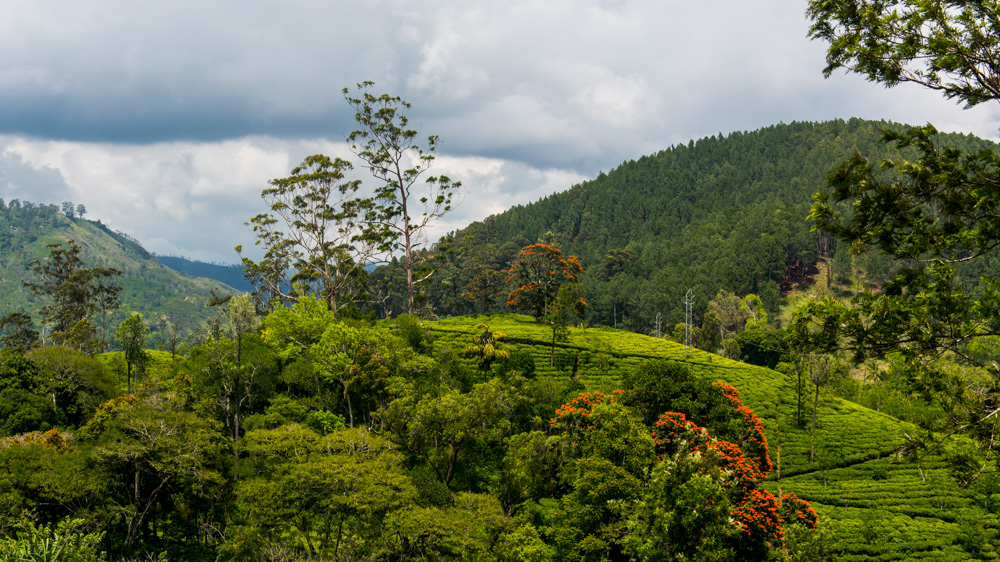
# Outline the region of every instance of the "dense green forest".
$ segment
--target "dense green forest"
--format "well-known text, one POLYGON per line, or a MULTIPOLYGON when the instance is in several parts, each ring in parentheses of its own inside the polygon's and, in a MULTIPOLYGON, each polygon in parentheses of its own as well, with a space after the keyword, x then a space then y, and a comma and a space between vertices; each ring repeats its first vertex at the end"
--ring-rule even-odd
POLYGON ((258 327, 241 321, 243 300, 229 301, 224 335, 191 350, 187 358, 151 351, 136 394, 124 395, 125 354, 118 352, 93 358, 58 346, 1 351, 5 438, 0 439, 0 533, 37 553, 46 539, 106 559, 233 560, 370 560, 374 559, 601 560, 685 557, 696 559, 886 560, 994 558, 994 488, 956 485, 943 455, 896 456, 916 427, 825 393, 819 405, 816 438, 797 416, 795 376, 746 365, 660 339, 609 329, 572 329, 550 359, 549 329, 526 315, 472 316, 422 325, 410 315, 375 325, 335 320, 321 301, 307 302, 269 314, 258 327), (508 358, 482 364, 483 325, 508 358))
MULTIPOLYGON (((848 279, 863 271, 866 282, 877 287, 891 276, 894 262, 876 254, 852 257, 833 237, 813 232, 808 216, 815 192, 825 185, 828 172, 855 150, 875 161, 900 154, 899 149, 882 141, 882 130, 902 130, 899 124, 852 119, 819 123, 799 122, 705 138, 633 160, 591 180, 528 205, 517 206, 449 235, 439 246, 448 250, 427 261, 429 268, 438 268, 424 288, 425 312, 444 317, 482 311, 480 305, 462 296, 482 268, 507 269, 522 247, 542 241, 578 257, 586 273, 580 278, 588 296, 587 323, 653 334, 658 313, 667 325, 685 322, 683 299, 689 288, 695 292, 694 314, 698 323, 720 289, 739 295, 759 294, 769 312, 777 312, 782 292, 816 272, 816 261, 823 256, 834 260, 833 274, 848 279)), ((379 311, 406 311, 399 289, 403 286, 398 270, 389 265, 371 274, 379 311)), ((964 150, 997 149, 995 144, 968 135, 942 134, 937 141, 964 150)), ((996 271, 997 261, 975 263, 966 278, 976 281, 984 271, 996 271)), ((505 310, 506 292, 497 292, 492 310, 505 310)))

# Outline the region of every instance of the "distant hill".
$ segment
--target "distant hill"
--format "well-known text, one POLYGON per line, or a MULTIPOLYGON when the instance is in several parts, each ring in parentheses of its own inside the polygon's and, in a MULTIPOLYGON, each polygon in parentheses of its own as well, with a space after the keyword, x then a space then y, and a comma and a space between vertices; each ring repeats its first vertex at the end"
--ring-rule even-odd
POLYGON ((185 331, 190 330, 215 312, 205 306, 212 289, 224 294, 237 292, 231 286, 218 281, 184 275, 164 265, 132 238, 112 230, 98 221, 67 217, 54 205, 41 205, 15 200, 5 203, 0 198, 0 295, 0 316, 14 311, 30 313, 37 321, 41 302, 23 286, 23 281, 34 279, 34 274, 27 264, 32 260, 48 258, 49 254, 48 244, 64 243, 71 239, 81 246, 81 257, 86 267, 114 267, 124 272, 119 280, 122 288, 122 307, 107 323, 114 327, 132 311, 143 313, 155 332, 157 320, 165 317, 185 331))
POLYGON ((239 291, 248 292, 253 291, 253 286, 243 277, 241 266, 235 265, 221 265, 192 260, 181 257, 156 255, 157 259, 163 264, 176 271, 191 277, 200 277, 219 281, 239 291))
MULTIPOLYGON (((434 274, 426 291, 437 316, 477 313, 461 296, 478 260, 506 267, 522 246, 545 241, 579 258, 586 272, 582 278, 587 294, 589 324, 615 326, 645 333, 651 332, 658 312, 669 325, 685 321, 683 298, 690 288, 696 295, 694 310, 696 321, 720 288, 738 294, 757 293, 772 312, 778 308, 782 292, 811 274, 818 259, 839 252, 835 242, 812 231, 807 217, 813 201, 811 195, 825 185, 826 175, 856 150, 876 161, 899 152, 881 143, 881 130, 903 128, 899 124, 852 119, 818 123, 802 122, 775 125, 755 131, 707 137, 628 161, 607 173, 531 204, 517 206, 451 234, 451 243, 462 251, 453 252, 434 274)), ((996 144, 967 135, 941 135, 957 148, 998 150, 996 144)), ((853 267, 867 270, 876 284, 878 269, 886 266, 875 257, 854 259, 853 267)), ((399 276, 387 267, 373 276, 400 288, 399 276)), ((385 309, 405 310, 398 290, 386 303, 385 309)), ((846 268, 852 268, 852 258, 841 248, 846 268)))

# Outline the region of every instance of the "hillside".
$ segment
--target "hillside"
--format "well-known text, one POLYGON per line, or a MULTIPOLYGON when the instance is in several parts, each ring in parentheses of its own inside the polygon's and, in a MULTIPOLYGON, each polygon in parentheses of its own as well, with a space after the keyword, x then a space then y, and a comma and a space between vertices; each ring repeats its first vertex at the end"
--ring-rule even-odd
POLYGON ((841 560, 937 560, 996 559, 997 537, 992 533, 1000 519, 984 506, 993 507, 990 489, 961 488, 953 481, 941 457, 929 456, 916 461, 901 459, 898 454, 907 437, 919 431, 915 426, 853 403, 823 394, 818 412, 816 461, 809 461, 810 437, 808 427, 796 427, 793 417, 796 406, 795 383, 779 372, 729 360, 697 349, 690 352, 681 344, 609 328, 571 329, 568 342, 557 344, 554 366, 549 368, 551 331, 528 316, 502 314, 453 318, 427 323, 436 347, 460 349, 469 342, 477 323, 488 323, 493 330, 508 332, 510 348, 528 348, 534 359, 536 377, 565 380, 573 376, 573 368, 588 388, 609 391, 616 388, 618 374, 651 359, 668 359, 686 364, 694 372, 713 381, 724 381, 738 388, 745 403, 765 422, 773 462, 780 453, 781 481, 772 475, 767 487, 792 492, 809 501, 821 516, 830 518, 841 560))
POLYGON ((233 265, 221 265, 192 260, 181 257, 156 255, 158 261, 173 270, 194 278, 203 278, 217 281, 237 290, 247 292, 253 291, 253 287, 242 275, 241 266, 233 265))
POLYGON ((88 267, 112 267, 123 271, 119 281, 123 289, 121 296, 122 306, 108 324, 115 327, 129 312, 141 312, 150 322, 165 316, 185 331, 192 329, 214 312, 204 306, 212 290, 228 293, 235 290, 221 282, 185 276, 165 266, 136 242, 108 228, 100 222, 66 217, 53 205, 35 205, 27 202, 11 201, 10 205, 0 205, 0 289, 4 295, 0 315, 16 311, 29 313, 36 318, 41 304, 36 297, 24 288, 22 281, 31 279, 34 274, 27 265, 31 260, 48 258, 49 252, 46 245, 74 240, 80 245, 84 265, 88 267))
MULTIPOLYGON (((474 223, 450 236, 452 246, 459 248, 435 274, 427 290, 431 306, 438 317, 479 312, 460 296, 480 261, 503 269, 522 246, 543 241, 579 257, 586 272, 582 279, 587 293, 589 325, 617 326, 644 333, 650 332, 658 312, 669 325, 684 321, 683 297, 689 288, 695 292, 694 316, 699 317, 720 288, 738 294, 758 293, 770 311, 777 311, 782 291, 811 275, 818 257, 837 253, 835 242, 811 231, 807 216, 812 204, 812 194, 822 187, 830 170, 857 150, 875 161, 898 152, 880 142, 882 129, 903 127, 897 124, 853 119, 816 123, 802 122, 780 124, 755 131, 708 137, 622 163, 617 168, 567 190, 474 223)), ((942 135, 942 140, 963 149, 980 148, 997 149, 997 145, 966 135, 942 135)), ((870 270, 870 280, 877 284, 886 265, 876 257, 862 258, 856 265, 870 270)), ((396 295, 385 308, 403 310, 396 295)), ((392 279, 393 273, 387 268, 374 277, 392 279)))

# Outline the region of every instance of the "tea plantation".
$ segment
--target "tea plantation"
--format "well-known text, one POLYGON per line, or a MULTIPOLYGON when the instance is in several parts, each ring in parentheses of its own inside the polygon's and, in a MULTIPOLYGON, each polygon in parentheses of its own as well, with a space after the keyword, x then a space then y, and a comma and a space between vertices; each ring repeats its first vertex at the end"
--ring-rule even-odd
MULTIPOLYGON (((580 329, 570 328, 568 340, 557 343, 552 357, 552 331, 529 316, 506 314, 455 317, 427 323, 436 348, 464 349, 480 322, 508 334, 507 349, 528 350, 534 360, 536 377, 567 379, 575 375, 591 390, 611 390, 618 386, 620 373, 651 359, 668 359, 685 363, 694 372, 715 381, 724 381, 738 388, 744 401, 766 424, 772 459, 780 468, 781 480, 773 472, 767 487, 792 492, 811 503, 830 530, 841 560, 941 560, 1000 559, 996 550, 998 521, 990 490, 978 487, 961 488, 951 477, 941 457, 925 457, 917 461, 902 458, 900 451, 908 436, 920 433, 917 427, 853 403, 821 394, 816 431, 816 457, 810 461, 810 429, 808 423, 799 428, 794 419, 797 401, 795 381, 781 373, 727 359, 665 340, 607 328, 580 329)), ((810 413, 814 388, 809 384, 802 405, 810 413)))

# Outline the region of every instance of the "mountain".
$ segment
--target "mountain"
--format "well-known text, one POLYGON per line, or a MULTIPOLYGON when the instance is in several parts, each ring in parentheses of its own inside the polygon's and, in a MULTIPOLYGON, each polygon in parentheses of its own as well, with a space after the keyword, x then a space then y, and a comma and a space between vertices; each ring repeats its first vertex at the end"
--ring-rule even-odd
MULTIPOLYGON (((685 322, 684 297, 689 288, 695 293, 694 315, 699 318, 720 288, 736 294, 757 293, 770 311, 777 310, 783 291, 811 275, 818 258, 839 256, 839 266, 865 270, 869 281, 876 284, 885 276, 886 260, 876 255, 852 258, 833 241, 812 231, 808 217, 814 192, 824 187, 827 173, 857 151, 875 161, 901 153, 881 142, 881 130, 903 128, 900 124, 853 119, 819 123, 799 122, 705 138, 622 163, 614 170, 528 205, 520 205, 451 234, 445 241, 457 248, 439 268, 426 291, 436 314, 446 316, 475 312, 461 296, 475 269, 476 260, 505 267, 523 246, 543 241, 579 258, 586 272, 582 278, 588 297, 588 323, 650 332, 659 313, 667 323, 685 322)), ((946 134, 941 139, 960 148, 997 150, 996 144, 967 135, 946 134)), ((402 310, 394 294, 385 308, 402 310)), ((374 278, 393 279, 395 274, 388 268, 374 278)))
POLYGON ((156 255, 157 260, 164 265, 176 271, 191 277, 211 279, 225 284, 239 291, 250 292, 254 290, 252 285, 243 277, 241 265, 221 265, 192 260, 181 257, 156 255))
POLYGON ((54 205, 37 205, 30 202, 13 200, 7 205, 0 199, 0 290, 4 296, 0 304, 0 316, 16 311, 30 314, 37 320, 41 302, 23 286, 23 281, 34 279, 34 273, 27 264, 32 260, 48 258, 50 252, 46 245, 75 240, 81 248, 81 258, 85 267, 111 267, 123 271, 118 283, 124 288, 121 295, 122 306, 107 322, 108 326, 116 326, 131 312, 141 312, 156 331, 156 321, 165 317, 185 331, 192 329, 215 312, 205 306, 213 290, 225 294, 237 292, 231 286, 215 280, 186 276, 165 266, 133 239, 109 228, 100 222, 67 217, 54 205))

